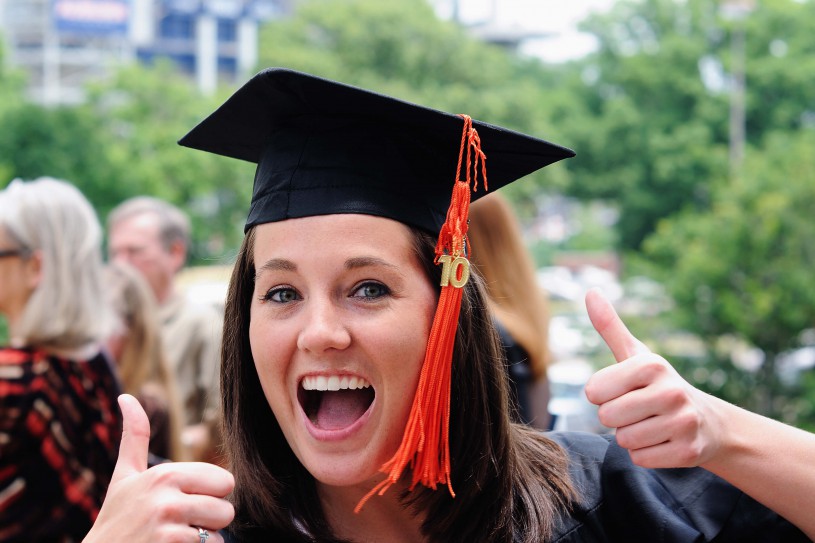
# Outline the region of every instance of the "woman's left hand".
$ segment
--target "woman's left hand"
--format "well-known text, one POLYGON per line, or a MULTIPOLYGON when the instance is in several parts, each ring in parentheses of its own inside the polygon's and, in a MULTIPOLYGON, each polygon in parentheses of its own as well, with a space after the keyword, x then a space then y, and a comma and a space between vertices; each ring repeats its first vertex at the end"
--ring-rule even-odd
POLYGON ((616 430, 616 439, 619 445, 629 450, 633 463, 645 467, 654 468, 698 466, 714 458, 721 447, 724 425, 716 408, 716 399, 698 390, 685 381, 663 357, 653 353, 629 331, 607 299, 598 290, 590 290, 586 296, 587 310, 592 323, 611 350, 618 363, 597 372, 586 384, 585 391, 588 400, 599 406, 598 415, 601 423, 616 430))

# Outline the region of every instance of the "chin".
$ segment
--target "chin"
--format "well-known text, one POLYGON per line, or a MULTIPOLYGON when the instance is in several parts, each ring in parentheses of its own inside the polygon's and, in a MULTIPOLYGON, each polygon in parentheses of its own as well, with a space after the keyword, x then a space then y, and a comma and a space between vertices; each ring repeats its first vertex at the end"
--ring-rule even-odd
POLYGON ((370 484, 371 486, 383 478, 383 474, 378 470, 382 463, 371 464, 366 462, 365 465, 355 465, 359 462, 358 458, 350 463, 355 464, 350 466, 348 461, 323 461, 315 459, 310 465, 305 466, 319 484, 335 487, 349 487, 370 484))

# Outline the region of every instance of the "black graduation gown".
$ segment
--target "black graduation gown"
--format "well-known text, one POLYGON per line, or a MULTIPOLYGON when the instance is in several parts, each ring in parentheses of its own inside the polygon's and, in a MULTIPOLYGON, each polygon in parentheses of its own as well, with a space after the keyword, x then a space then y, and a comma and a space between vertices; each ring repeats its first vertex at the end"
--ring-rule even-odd
MULTIPOLYGON (((701 468, 649 469, 634 466, 626 450, 618 446, 613 436, 576 432, 551 432, 547 435, 562 445, 569 454, 573 481, 581 496, 580 504, 570 513, 564 513, 557 525, 554 538, 547 543, 793 543, 810 541, 800 530, 722 479, 701 468)), ((225 534, 226 543, 242 543, 225 534)))
POLYGON ((517 410, 517 421, 528 425, 533 418, 531 405, 529 397, 533 378, 528 363, 528 354, 514 339, 499 321, 493 320, 498 332, 501 344, 506 360, 506 368, 509 379, 510 391, 510 400, 517 410))
POLYGON ((574 511, 561 519, 553 541, 559 543, 632 542, 662 543, 733 542, 793 543, 810 541, 800 530, 722 479, 700 468, 654 469, 641 468, 632 463, 628 451, 617 445, 613 437, 574 432, 552 432, 547 435, 562 445, 569 453, 572 478, 582 497, 582 504, 574 511))

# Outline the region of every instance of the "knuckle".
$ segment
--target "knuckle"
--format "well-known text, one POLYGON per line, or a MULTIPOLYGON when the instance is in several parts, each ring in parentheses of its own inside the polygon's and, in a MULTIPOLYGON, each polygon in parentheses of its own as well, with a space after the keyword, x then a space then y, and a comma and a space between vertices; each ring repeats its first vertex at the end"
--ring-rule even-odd
POLYGON ((154 514, 157 519, 163 522, 175 522, 183 517, 184 506, 180 503, 178 499, 171 496, 161 496, 156 502, 154 506, 155 512, 154 514))
POLYGON ((701 455, 701 451, 697 443, 692 443, 683 449, 680 459, 682 466, 688 467, 696 465, 698 460, 701 455))
POLYGON ((600 396, 599 395, 598 387, 594 380, 589 380, 584 387, 584 393, 587 399, 593 404, 598 405, 600 396))
MULTIPOLYGON (((613 408, 608 405, 610 404, 603 404, 598 407, 597 414, 598 420, 605 426, 611 428, 615 427, 614 423, 613 412, 613 408)), ((618 437, 619 440, 619 434, 618 437)))
POLYGON ((655 465, 650 455, 646 454, 641 451, 635 450, 628 451, 629 452, 632 463, 638 466, 645 468, 654 468, 659 466, 655 465))
POLYGON ((662 393, 663 398, 670 407, 674 408, 678 408, 685 404, 687 400, 687 396, 684 390, 678 387, 670 387, 665 389, 662 393))
POLYGON ((647 359, 642 362, 641 373, 645 376, 648 381, 655 381, 665 376, 668 372, 665 361, 661 358, 654 355, 649 355, 647 359))
POLYGON ((702 425, 701 417, 699 413, 690 409, 685 409, 680 415, 679 421, 684 431, 695 435, 702 425))
POLYGON ((618 445, 626 449, 632 449, 635 444, 630 432, 622 430, 618 430, 616 434, 616 438, 618 445))

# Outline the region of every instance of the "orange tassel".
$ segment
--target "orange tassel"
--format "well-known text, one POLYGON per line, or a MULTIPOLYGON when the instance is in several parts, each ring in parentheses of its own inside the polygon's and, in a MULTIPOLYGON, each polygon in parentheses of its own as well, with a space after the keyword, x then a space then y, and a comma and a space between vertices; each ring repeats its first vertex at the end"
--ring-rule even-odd
POLYGON ((469 277, 469 262, 466 257, 468 251, 466 239, 468 224, 471 184, 473 191, 477 190, 478 176, 480 170, 487 191, 485 156, 481 149, 480 139, 468 115, 459 115, 464 119, 464 123, 455 183, 445 223, 441 229, 436 248, 436 263, 442 265, 442 287, 414 400, 401 444, 395 455, 379 469, 388 476, 364 496, 354 510, 357 514, 367 501, 376 494, 383 495, 391 486, 399 481, 406 466, 410 463, 412 470, 411 491, 419 483, 435 490, 439 484, 447 486, 451 496, 455 497, 450 478, 451 471, 449 445, 450 400, 452 359, 464 285, 469 277), (466 157, 464 177, 462 181, 462 166, 466 157))

